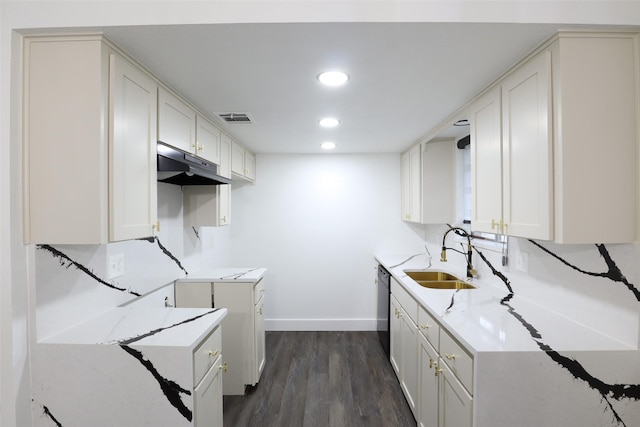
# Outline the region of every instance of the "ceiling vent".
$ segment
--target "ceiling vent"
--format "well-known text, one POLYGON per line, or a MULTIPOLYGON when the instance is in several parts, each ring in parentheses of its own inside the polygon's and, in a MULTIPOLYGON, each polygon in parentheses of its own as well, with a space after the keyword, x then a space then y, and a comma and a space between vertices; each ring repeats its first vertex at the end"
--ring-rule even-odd
POLYGON ((236 124, 253 124, 253 119, 246 113, 217 113, 217 116, 227 123, 236 124))

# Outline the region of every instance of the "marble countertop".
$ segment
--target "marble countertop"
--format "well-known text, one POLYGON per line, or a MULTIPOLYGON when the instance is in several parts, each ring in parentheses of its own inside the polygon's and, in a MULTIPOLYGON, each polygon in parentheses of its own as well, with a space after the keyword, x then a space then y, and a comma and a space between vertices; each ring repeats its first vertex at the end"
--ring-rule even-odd
POLYGON ((247 282, 256 282, 263 278, 267 268, 231 268, 204 268, 191 272, 187 275, 178 279, 178 281, 201 282, 247 282))
POLYGON ((162 346, 194 348, 217 326, 227 314, 227 309, 169 308, 141 307, 117 307, 43 340, 38 342, 44 344, 102 344, 106 345, 115 344, 129 344, 137 346, 162 346))
MULTIPOLYGON (((634 350, 632 347, 535 304, 524 298, 513 295, 505 300, 510 295, 506 287, 500 288, 493 284, 476 279, 471 280, 476 289, 448 290, 430 289, 421 286, 407 275, 403 270, 423 270, 425 265, 425 256, 397 255, 376 255, 376 260, 391 272, 392 276, 432 315, 457 339, 473 353, 504 351, 541 351, 541 345, 547 345, 557 351, 587 351, 634 350)), ((436 271, 444 271, 460 276, 455 272, 440 269, 436 271)))

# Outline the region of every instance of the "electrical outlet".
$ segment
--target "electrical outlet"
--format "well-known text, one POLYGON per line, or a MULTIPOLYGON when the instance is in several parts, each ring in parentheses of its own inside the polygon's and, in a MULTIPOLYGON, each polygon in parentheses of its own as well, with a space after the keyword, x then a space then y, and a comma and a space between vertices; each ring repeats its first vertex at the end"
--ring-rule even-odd
POLYGON ((109 256, 108 261, 107 272, 108 280, 114 279, 123 275, 124 275, 124 254, 117 254, 109 256))

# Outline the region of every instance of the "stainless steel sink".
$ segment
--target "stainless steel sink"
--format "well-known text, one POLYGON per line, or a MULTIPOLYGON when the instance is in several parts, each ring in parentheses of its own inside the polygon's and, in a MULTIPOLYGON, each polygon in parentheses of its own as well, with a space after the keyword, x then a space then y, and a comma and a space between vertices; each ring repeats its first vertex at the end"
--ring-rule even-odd
POLYGON ((445 272, 437 271, 413 270, 405 270, 404 272, 421 286, 433 289, 475 289, 476 287, 469 283, 455 276, 445 272))

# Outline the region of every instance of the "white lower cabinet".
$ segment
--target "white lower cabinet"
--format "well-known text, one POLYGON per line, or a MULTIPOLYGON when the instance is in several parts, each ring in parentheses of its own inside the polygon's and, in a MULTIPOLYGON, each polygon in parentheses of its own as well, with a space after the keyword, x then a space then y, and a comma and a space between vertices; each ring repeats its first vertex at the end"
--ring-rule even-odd
POLYGON ((408 403, 416 418, 418 427, 472 427, 473 423, 472 413, 473 401, 472 395, 473 385, 473 358, 417 301, 393 278, 391 284, 390 322, 391 344, 390 359, 408 403))
POLYGON ((444 361, 441 358, 438 369, 440 384, 438 398, 438 427, 472 427, 472 398, 455 376, 444 361))
POLYGON ((439 356, 433 347, 427 340, 424 335, 420 334, 419 339, 420 379, 420 396, 417 423, 419 427, 434 427, 438 425, 439 379, 437 373, 439 356))
POLYGON ((391 307, 393 311, 391 319, 391 360, 399 380, 401 387, 414 416, 417 414, 416 407, 418 399, 418 375, 419 371, 418 354, 418 330, 415 321, 417 321, 417 303, 398 285, 396 281, 392 278, 392 288, 391 307))
POLYGON ((221 328, 217 327, 202 343, 194 352, 193 359, 194 371, 193 371, 195 387, 194 392, 194 427, 223 427, 223 412, 222 375, 221 373, 226 367, 222 360, 222 335, 221 328))
POLYGON ((222 373, 223 365, 221 356, 218 356, 216 361, 194 391, 195 401, 194 406, 195 408, 194 427, 223 427, 223 388, 222 373))
POLYGON ((225 346, 226 363, 223 388, 225 395, 243 395, 247 385, 254 385, 258 383, 265 366, 265 323, 264 318, 265 288, 262 281, 254 282, 197 282, 177 281, 175 285, 175 299, 176 307, 204 308, 213 306, 228 309, 228 314, 224 321, 222 340, 225 346))

